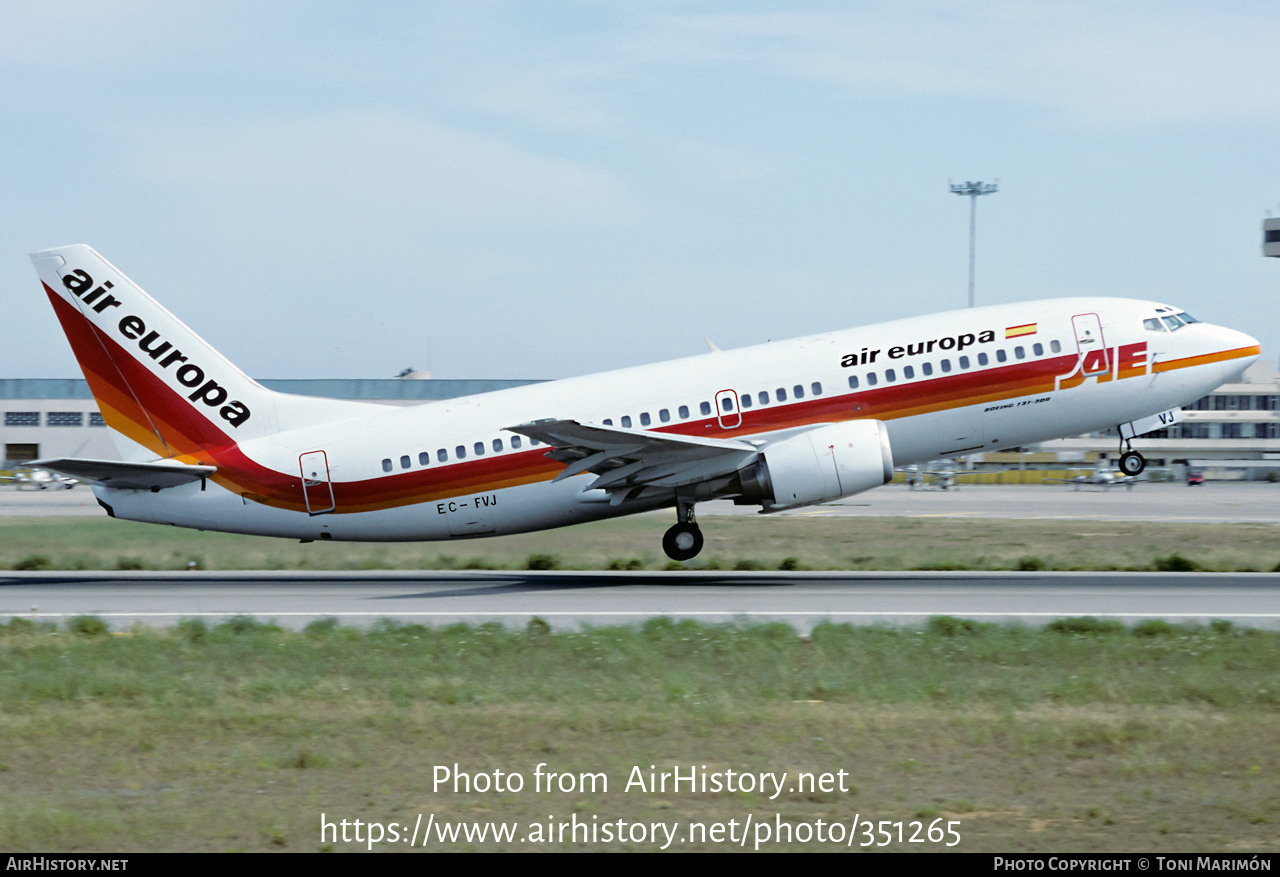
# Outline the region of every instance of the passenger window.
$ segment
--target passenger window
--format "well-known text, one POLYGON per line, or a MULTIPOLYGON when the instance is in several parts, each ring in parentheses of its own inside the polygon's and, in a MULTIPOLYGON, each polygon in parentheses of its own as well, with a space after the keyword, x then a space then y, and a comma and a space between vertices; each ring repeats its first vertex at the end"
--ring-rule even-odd
POLYGON ((869 372, 866 376, 867 382, 869 386, 875 386, 877 383, 877 376, 875 372, 869 372))
POLYGON ((951 370, 951 364, 949 359, 944 359, 940 361, 940 366, 943 373, 949 373, 951 370))
POLYGON ((429 465, 430 457, 429 453, 425 452, 420 452, 418 456, 419 464, 423 466, 429 465))
POLYGON ((722 408, 725 412, 729 412, 733 411, 733 398, 730 396, 726 396, 722 398, 721 403, 722 408))
POLYGON ((503 441, 499 438, 495 438, 492 443, 493 449, 495 453, 502 452, 503 448, 503 441))
POLYGON ((904 379, 910 379, 914 378, 914 367, 909 365, 904 367, 903 371, 904 373, 904 379))
POLYGON ((608 426, 612 426, 613 425, 613 421, 611 418, 607 418, 603 420, 603 424, 608 426))
POLYGON ((811 390, 813 395, 817 396, 822 394, 822 387, 820 382, 813 382, 811 385, 811 390))
POLYGON ((850 375, 848 379, 848 384, 851 389, 857 389, 859 385, 859 381, 856 375, 850 375))
POLYGON ((799 399, 804 398, 804 390, 802 385, 795 385, 793 388, 793 392, 794 398, 799 399))
MULTIPOLYGON (((989 361, 988 357, 986 353, 979 353, 977 356, 977 361, 979 366, 984 366, 988 365, 989 361)), ((964 360, 962 356, 962 364, 964 360)))
POLYGON ((1007 361, 1007 354, 1004 349, 1000 349, 996 351, 996 357, 998 361, 1002 363, 1007 361))
POLYGON ((384 472, 391 472, 393 468, 392 462, 390 458, 384 458, 382 461, 382 468, 384 472))
POLYGON ((447 462, 448 458, 448 454, 447 450, 442 448, 437 450, 437 457, 438 461, 442 463, 447 462))
POLYGON ((712 412, 712 408, 710 403, 706 401, 700 402, 700 411, 703 416, 709 416, 712 412))
POLYGON ((1042 344, 1037 342, 1033 346, 1033 352, 1036 357, 1043 356, 1044 352, 1044 348, 1042 344))
POLYGON ((522 445, 522 440, 520 435, 516 435, 511 438, 511 445, 513 450, 520 449, 522 445))
POLYGON ((530 438, 531 447, 540 446, 541 442, 535 438, 530 438))
POLYGON ((411 468, 412 463, 410 455, 402 455, 400 462, 401 468, 406 469, 411 468))
POLYGON ((455 447, 455 455, 456 459, 465 459, 466 455, 466 451, 465 446, 460 445, 455 447))
MULTIPOLYGON (((958 359, 958 365, 962 370, 970 368, 970 361, 968 356, 960 356, 958 359)), ((985 354, 979 354, 983 361, 985 364, 985 354)))
POLYGON ((770 399, 768 391, 762 391, 758 393, 758 400, 761 405, 765 405, 769 403, 770 399))
POLYGON ((678 410, 679 417, 682 419, 688 419, 690 415, 688 407, 689 406, 681 405, 678 410))
POLYGON ((740 400, 741 407, 745 409, 751 408, 753 404, 751 393, 745 393, 741 395, 740 400))
POLYGON ((665 423, 670 421, 670 415, 669 410, 664 408, 659 410, 659 418, 661 422, 665 423))
POLYGON ((930 376, 933 372, 933 368, 931 363, 926 362, 922 364, 922 371, 925 376, 930 376))
POLYGON ((650 425, 651 421, 650 414, 647 412, 642 412, 640 416, 640 422, 642 426, 646 426, 650 425))
POLYGON ((777 388, 775 392, 775 396, 778 402, 785 402, 787 398, 787 394, 785 388, 777 388))
POLYGON ((627 415, 621 417, 621 426, 624 428, 630 428, 632 424, 631 416, 627 415))
POLYGON ((896 381, 896 374, 894 369, 890 368, 886 369, 885 376, 886 382, 890 383, 896 381))
POLYGON ((1016 346, 1014 350, 1015 357, 1020 360, 1025 358, 1025 349, 1021 346, 1016 346))
POLYGON ((1052 353, 1059 353, 1061 350, 1061 346, 1058 340, 1052 340, 1050 344, 1050 349, 1052 353))

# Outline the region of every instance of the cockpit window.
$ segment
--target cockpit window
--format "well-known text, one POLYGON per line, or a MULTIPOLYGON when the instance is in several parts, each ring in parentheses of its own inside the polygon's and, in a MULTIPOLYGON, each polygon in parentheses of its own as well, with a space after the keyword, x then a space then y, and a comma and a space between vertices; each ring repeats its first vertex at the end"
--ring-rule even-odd
POLYGON ((1189 324, 1201 322, 1185 312, 1181 312, 1176 315, 1185 323, 1189 324))
POLYGON ((1176 316, 1164 316, 1162 319, 1168 327, 1170 331, 1176 331, 1186 325, 1176 316))
POLYGON ((1163 322, 1158 318, 1149 318, 1143 320, 1143 325, 1146 330, 1161 332, 1165 331, 1163 322))

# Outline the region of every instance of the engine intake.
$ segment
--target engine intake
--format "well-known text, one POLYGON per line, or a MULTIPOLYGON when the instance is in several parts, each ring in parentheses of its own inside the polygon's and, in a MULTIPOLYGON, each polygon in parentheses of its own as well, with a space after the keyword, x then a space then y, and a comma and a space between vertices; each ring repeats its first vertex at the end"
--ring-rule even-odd
POLYGON ((787 509, 846 497, 887 483, 893 479, 893 460, 886 428, 883 422, 876 420, 856 420, 819 427, 765 446, 760 460, 740 475, 744 492, 739 502, 763 505, 766 511, 787 509))

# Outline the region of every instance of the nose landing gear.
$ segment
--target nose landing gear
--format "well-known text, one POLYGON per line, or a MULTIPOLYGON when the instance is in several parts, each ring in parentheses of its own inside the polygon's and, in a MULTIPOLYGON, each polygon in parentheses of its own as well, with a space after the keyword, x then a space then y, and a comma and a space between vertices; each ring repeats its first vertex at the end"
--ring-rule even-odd
POLYGON ((1129 439, 1122 439, 1120 447, 1121 455, 1119 459, 1119 469, 1124 475, 1132 477, 1139 475, 1144 471, 1146 464, 1145 458, 1139 452, 1132 449, 1129 439))
POLYGON ((704 544, 703 536, 695 521, 693 503, 678 502, 677 507, 678 522, 666 531, 663 538, 663 548, 668 557, 676 561, 683 562, 691 559, 699 554, 704 544))

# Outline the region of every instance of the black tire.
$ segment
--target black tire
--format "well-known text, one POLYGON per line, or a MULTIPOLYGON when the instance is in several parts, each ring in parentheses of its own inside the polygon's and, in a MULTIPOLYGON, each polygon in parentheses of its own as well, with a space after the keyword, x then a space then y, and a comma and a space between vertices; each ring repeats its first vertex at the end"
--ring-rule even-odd
POLYGON ((667 530, 663 538, 663 548, 668 557, 673 560, 683 562, 691 559, 699 554, 704 544, 704 540, 699 527, 695 524, 685 523, 677 523, 667 530))
POLYGON ((1133 451, 1129 451, 1121 456, 1119 462, 1119 468, 1125 475, 1131 477, 1139 475, 1144 471, 1146 464, 1145 458, 1139 452, 1133 451))

